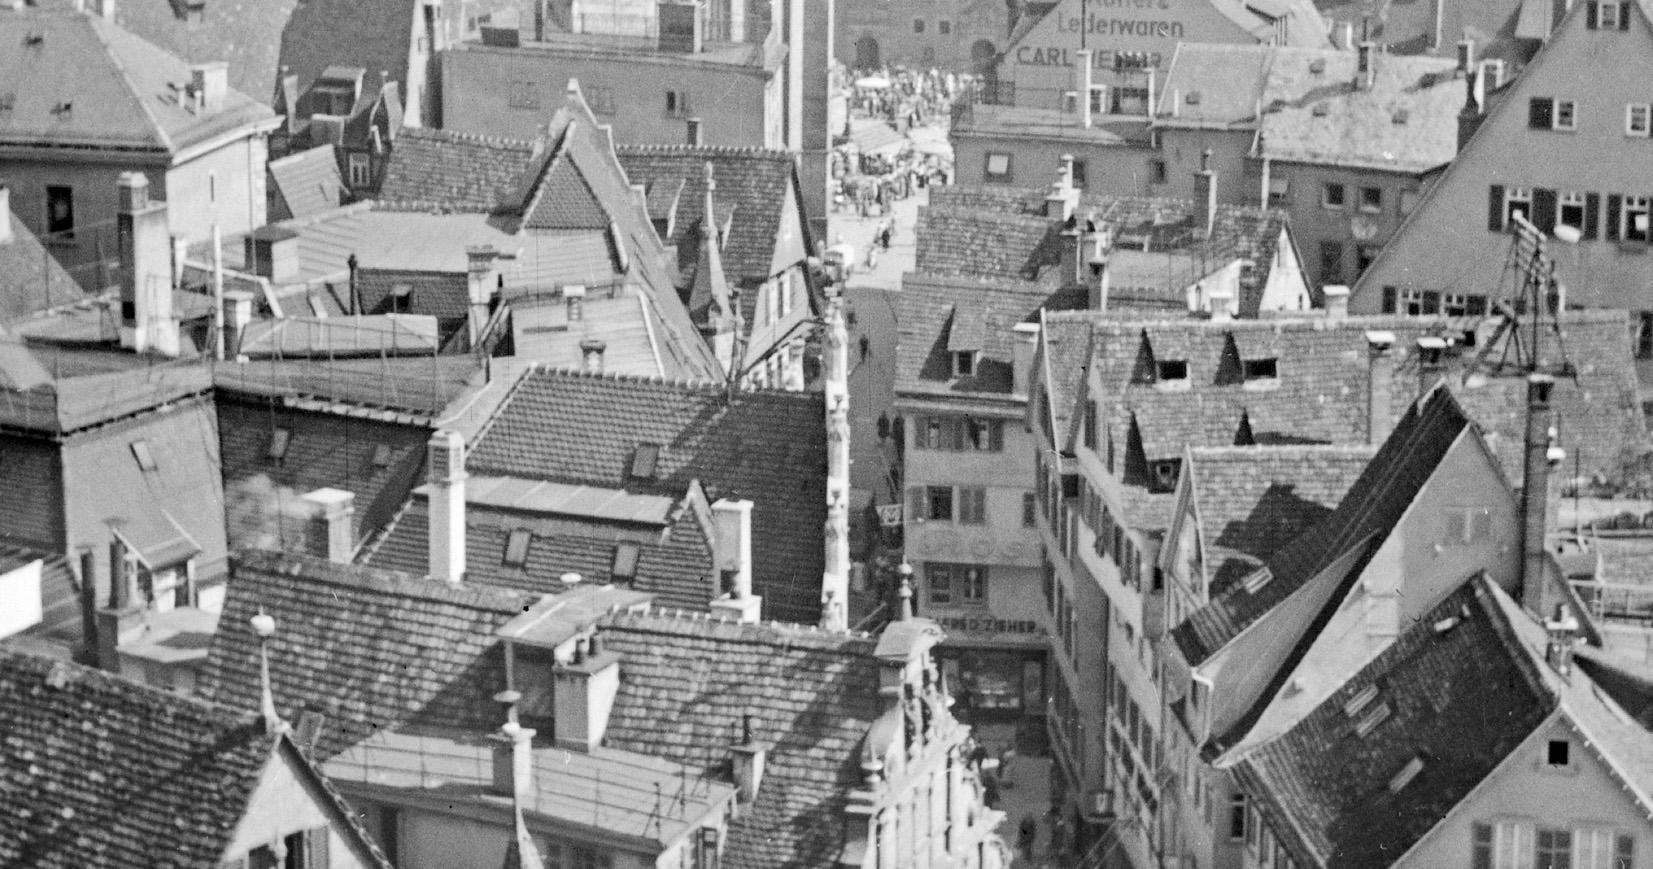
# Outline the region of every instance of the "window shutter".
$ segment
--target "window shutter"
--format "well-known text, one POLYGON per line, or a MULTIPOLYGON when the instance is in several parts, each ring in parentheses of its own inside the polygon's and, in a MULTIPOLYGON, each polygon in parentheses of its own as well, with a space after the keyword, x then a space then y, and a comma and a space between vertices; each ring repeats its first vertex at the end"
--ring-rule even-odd
POLYGON ((1619 16, 1618 20, 1619 30, 1624 31, 1629 30, 1630 14, 1631 5, 1627 2, 1621 2, 1619 5, 1619 16))
POLYGON ((1609 241, 1619 240, 1620 231, 1620 214, 1622 206, 1622 196, 1615 194, 1610 194, 1607 198, 1606 213, 1605 217, 1606 223, 1605 239, 1609 241))
POLYGON ((330 866, 329 851, 330 829, 324 826, 307 831, 306 835, 309 860, 305 865, 319 869, 325 869, 330 866))
POLYGON ((1426 291, 1422 292, 1422 313, 1427 314, 1436 314, 1440 312, 1441 298, 1441 293, 1438 291, 1426 291))
POLYGON ((1547 97, 1534 97, 1529 100, 1529 128, 1536 129, 1550 129, 1552 126, 1554 103, 1552 99, 1547 97))
POLYGON ((1589 2, 1587 5, 1587 29, 1598 29, 1598 11, 1596 2, 1589 2))
POLYGON ((909 521, 920 519, 926 516, 925 491, 923 487, 916 487, 911 489, 909 517, 907 517, 909 521))
POLYGON ((1555 225, 1557 198, 1556 190, 1534 188, 1533 196, 1532 221, 1540 230, 1548 234, 1553 232, 1555 225))
POLYGON ((1504 228, 1504 204, 1505 188, 1501 185, 1490 185, 1489 192, 1488 228, 1492 232, 1502 232, 1504 228))
POLYGON ((1382 313, 1389 314, 1395 313, 1397 302, 1397 288, 1394 286, 1384 286, 1382 289, 1382 313))
POLYGON ((1587 193, 1585 197, 1585 210, 1584 225, 1582 229, 1582 238, 1588 240, 1597 239, 1599 232, 1599 219, 1600 197, 1595 193, 1587 193))

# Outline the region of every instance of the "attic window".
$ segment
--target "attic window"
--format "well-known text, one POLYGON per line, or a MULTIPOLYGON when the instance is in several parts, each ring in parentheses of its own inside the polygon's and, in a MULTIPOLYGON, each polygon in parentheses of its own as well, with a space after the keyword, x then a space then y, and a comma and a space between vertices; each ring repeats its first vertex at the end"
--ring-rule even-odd
POLYGON ((145 439, 140 439, 130 443, 130 448, 141 471, 148 472, 157 470, 156 462, 145 439))
POLYGON ((392 289, 391 300, 391 313, 406 313, 411 312, 414 289, 411 284, 395 284, 392 289))
POLYGON ((658 456, 661 448, 660 444, 644 442, 638 445, 633 455, 629 471, 629 478, 643 480, 653 479, 655 475, 658 456))
POLYGON ((963 350, 953 353, 953 369, 955 376, 965 377, 974 375, 976 365, 976 350, 963 350))
POLYGON ((1414 756, 1391 778, 1388 784, 1388 790, 1392 793, 1397 793, 1401 790, 1421 772, 1425 764, 1421 757, 1414 756))
POLYGON ((532 535, 529 529, 519 528, 509 532, 502 560, 503 565, 515 567, 524 567, 532 535))
POLYGON ((1367 686, 1346 701, 1343 707, 1344 714, 1349 717, 1353 717, 1361 712, 1376 697, 1379 692, 1378 686, 1374 684, 1367 686))
POLYGON ((630 580, 635 577, 640 551, 638 544, 629 542, 621 542, 616 547, 611 568, 611 578, 618 580, 630 580))
POLYGON ((270 460, 279 463, 283 461, 287 452, 291 436, 290 430, 278 426, 272 432, 267 455, 270 460))
POLYGON ((1570 742, 1564 739, 1559 740, 1549 740, 1547 748, 1547 764, 1551 767, 1566 767, 1570 765, 1570 742))
POLYGON ((1264 358, 1247 360, 1243 361, 1243 373, 1245 381, 1250 381, 1262 379, 1277 379, 1278 375, 1277 358, 1264 358))
POLYGON ((1189 376, 1188 362, 1184 360, 1164 360, 1156 362, 1156 374, 1158 379, 1162 381, 1171 381, 1186 380, 1189 376))
POLYGON ((1152 463, 1151 470, 1155 491, 1170 491, 1175 489, 1180 468, 1180 460, 1173 459, 1171 460, 1163 460, 1152 463))
POLYGON ((392 451, 390 445, 381 443, 376 445, 373 452, 371 462, 372 466, 376 469, 383 469, 388 467, 391 462, 392 451))
POLYGON ((1388 704, 1384 703, 1377 706, 1368 711, 1355 727, 1355 734, 1359 737, 1365 737, 1391 716, 1391 710, 1388 704))

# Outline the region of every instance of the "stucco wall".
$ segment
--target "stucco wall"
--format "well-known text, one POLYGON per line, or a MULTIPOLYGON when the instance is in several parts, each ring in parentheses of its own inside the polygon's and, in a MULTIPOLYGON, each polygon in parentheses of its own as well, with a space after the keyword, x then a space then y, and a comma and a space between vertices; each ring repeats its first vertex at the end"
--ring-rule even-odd
POLYGON ((330 798, 302 772, 297 763, 287 752, 277 751, 268 765, 248 804, 248 809, 237 828, 225 853, 226 862, 241 858, 253 849, 280 841, 289 834, 324 826, 329 827, 328 869, 353 869, 372 865, 370 857, 352 839, 340 834, 344 820, 330 809, 330 798))

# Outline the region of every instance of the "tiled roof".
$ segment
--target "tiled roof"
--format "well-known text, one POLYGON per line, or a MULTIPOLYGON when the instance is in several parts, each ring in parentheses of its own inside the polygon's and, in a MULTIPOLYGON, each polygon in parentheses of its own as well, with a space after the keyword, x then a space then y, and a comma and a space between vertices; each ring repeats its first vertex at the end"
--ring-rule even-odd
MULTIPOLYGON (((1065 319, 1046 316, 1043 320, 1042 339, 1046 353, 1047 380, 1051 389, 1050 403, 1055 425, 1055 436, 1059 446, 1068 430, 1089 368, 1091 331, 1089 322, 1081 319, 1065 319)), ((1037 382, 1041 376, 1029 378, 1037 382)))
POLYGON ((411 128, 399 135, 386 167, 378 197, 387 202, 421 204, 438 211, 492 212, 513 199, 523 168, 534 152, 534 142, 457 131, 411 128))
POLYGON ((247 95, 230 88, 219 111, 204 115, 184 107, 183 86, 191 80, 191 71, 181 59, 98 17, 69 11, 16 10, 0 18, 0 80, 31 84, 14 92, 12 107, 0 115, 0 142, 161 152, 174 155, 191 146, 275 118, 271 110, 247 95))
MULTIPOLYGON (((781 226, 786 199, 794 194, 794 169, 791 155, 785 151, 750 148, 655 145, 619 145, 616 151, 632 183, 645 185, 649 190, 682 188, 676 198, 675 233, 668 243, 677 245, 679 268, 687 274, 697 258, 700 220, 704 209, 705 163, 714 167, 716 208, 727 208, 734 214, 721 250, 726 273, 740 281, 763 281, 772 275, 777 237, 789 228, 781 226)), ((755 307, 757 300, 754 293, 748 304, 755 307)), ((744 312, 750 323, 752 308, 744 312)))
POLYGON ((1450 162, 1457 150, 1457 115, 1464 102, 1464 79, 1455 76, 1453 59, 1378 53, 1371 87, 1357 87, 1358 53, 1327 48, 1185 43, 1179 46, 1164 86, 1166 94, 1178 93, 1181 102, 1168 98, 1160 102, 1154 123, 1160 126, 1234 128, 1260 130, 1254 156, 1277 160, 1420 173, 1450 162))
POLYGON ((755 806, 732 821, 723 864, 734 869, 771 869, 836 866, 844 835, 844 811, 850 792, 864 783, 858 757, 862 740, 881 711, 873 641, 863 636, 693 618, 673 618, 657 613, 615 616, 599 630, 607 649, 623 654, 621 682, 604 742, 607 746, 657 755, 715 775, 727 766, 731 747, 741 739, 742 715, 751 714, 753 738, 771 744, 755 806))
POLYGON ((79 302, 87 298, 86 292, 14 213, 0 209, 0 219, 9 223, 10 239, 0 243, 0 321, 7 324, 28 318, 52 308, 79 302))
POLYGON ((306 519, 300 511, 302 495, 326 487, 354 493, 353 539, 359 543, 389 522, 423 470, 425 445, 431 430, 428 424, 395 423, 287 406, 278 399, 236 395, 226 391, 218 395, 217 414, 220 458, 225 489, 225 516, 232 548, 258 548, 288 551, 306 550, 306 519), (276 431, 287 432, 282 457, 271 457, 276 431))
POLYGON ((184 7, 173 0, 127 0, 115 4, 114 23, 190 63, 221 61, 228 62, 230 86, 261 102, 270 103, 275 91, 281 35, 294 9, 301 5, 300 0, 214 0, 200 14, 198 20, 188 20, 184 7))
MULTIPOLYGON (((1256 316, 1281 237, 1289 222, 1284 211, 1219 204, 1211 237, 1205 239, 1203 206, 1190 200, 1082 194, 1074 212, 1076 220, 1111 231, 1116 253, 1131 254, 1124 263, 1153 256, 1148 274, 1163 272, 1164 291, 1145 300, 1129 299, 1129 303, 1184 308, 1187 302, 1176 303, 1186 287, 1238 259, 1255 264, 1241 275, 1240 316, 1256 316)), ((937 187, 919 217, 915 270, 924 273, 1038 281, 1056 285, 1073 284, 1080 240, 1063 221, 1044 216, 1046 190, 1003 188, 984 190, 937 187)), ((1128 284, 1120 280, 1122 295, 1128 284)))
MULTIPOLYGON (((1332 513, 1374 456, 1374 449, 1366 446, 1253 446, 1245 447, 1203 447, 1191 449, 1184 473, 1191 473, 1195 502, 1209 556, 1214 546, 1265 561, 1277 550, 1332 513)), ((1208 562, 1208 581, 1215 580, 1217 557, 1208 562)))
MULTIPOLYGON (((9 866, 102 868, 147 865, 216 866, 233 839, 265 770, 284 738, 266 734, 263 722, 250 713, 147 687, 105 672, 0 649, 0 795, 0 861, 9 866)), ((312 775, 343 836, 355 835, 370 854, 371 866, 388 868, 390 864, 368 839, 338 795, 296 751, 290 755, 312 775)))
POLYGON ((337 208, 342 204, 346 189, 340 173, 334 146, 327 144, 271 161, 268 165, 274 207, 269 216, 272 221, 314 216, 337 208))
POLYGON ((345 64, 363 68, 361 103, 373 101, 381 86, 381 70, 395 82, 407 82, 415 29, 423 24, 416 20, 416 0, 305 0, 296 6, 281 35, 279 65, 297 77, 297 92, 304 95, 329 66, 345 64))
POLYGON ((1024 322, 1036 322, 1040 308, 1058 310, 1084 307, 1088 298, 1084 288, 1060 289, 1043 284, 1009 279, 975 279, 964 275, 940 276, 912 273, 905 276, 897 301, 898 340, 896 350, 896 390, 903 393, 929 394, 987 393, 1008 395, 1012 388, 1014 325, 1024 322), (948 348, 953 330, 973 318, 983 326, 974 375, 956 378, 948 348))
POLYGON ((1242 585, 1228 587, 1172 631, 1186 660, 1197 665, 1302 586, 1349 553, 1365 546, 1368 553, 1387 537, 1456 440, 1473 425, 1448 389, 1438 388, 1408 412, 1328 517, 1274 553, 1267 565, 1274 578, 1254 591, 1242 585))
POLYGON ((216 866, 246 808, 276 742, 252 716, 149 688, 95 670, 0 650, 0 793, 0 861, 10 866, 139 866, 162 854, 179 865, 216 866))
POLYGON ((1457 116, 1464 103, 1464 79, 1453 75, 1455 62, 1451 59, 1383 53, 1376 56, 1373 83, 1369 89, 1356 87, 1358 58, 1355 52, 1282 47, 1273 49, 1266 88, 1261 95, 1263 107, 1259 155, 1276 160, 1421 173, 1450 162, 1457 153, 1457 116))
MULTIPOLYGON (((706 528, 688 504, 680 505, 666 526, 641 526, 582 517, 525 512, 467 503, 466 582, 549 595, 568 590, 561 578, 566 573, 578 573, 588 586, 614 582, 651 595, 659 605, 702 611, 716 594, 718 585, 706 528), (623 545, 637 548, 638 556, 633 579, 612 576, 617 550, 623 545), (511 533, 527 530, 530 536, 522 566, 508 565, 504 558, 511 533)), ((367 561, 374 566, 422 575, 428 572, 429 498, 422 492, 411 499, 367 561)))
POLYGON ((445 321, 468 319, 469 313, 468 276, 463 272, 442 272, 387 269, 362 269, 358 271, 357 287, 364 313, 381 314, 391 312, 398 293, 407 292, 410 305, 403 312, 418 315, 429 315, 445 321))
MULTIPOLYGON (((1368 330, 1394 333, 1390 413, 1396 419, 1419 394, 1420 385, 1435 380, 1420 371, 1416 340, 1427 335, 1461 338, 1469 330, 1485 342, 1493 321, 1387 316, 1353 317, 1334 325, 1319 317, 1220 322, 1194 319, 1130 319, 1087 312, 1052 316, 1090 319, 1094 325, 1094 366, 1104 393, 1096 397, 1116 444, 1127 445, 1135 419, 1148 461, 1179 459, 1185 446, 1233 446, 1242 418, 1248 419, 1256 443, 1361 443, 1368 440, 1368 330), (1278 385, 1258 389, 1230 377, 1235 356, 1253 356, 1277 358, 1278 385), (1153 384, 1147 361, 1187 360, 1189 373, 1186 390, 1169 390, 1153 384)), ((1561 324, 1569 356, 1579 380, 1560 379, 1553 394, 1562 444, 1585 472, 1616 472, 1626 448, 1644 436, 1623 311, 1571 311, 1561 324)), ((1519 479, 1525 415, 1525 383, 1518 377, 1489 378, 1484 384, 1465 383, 1461 376, 1475 353, 1460 341, 1440 373, 1452 381, 1455 395, 1483 431, 1512 479, 1519 479)))
POLYGON ((1653 540, 1630 538, 1621 539, 1597 538, 1591 542, 1591 548, 1595 550, 1596 562, 1594 577, 1598 582, 1644 585, 1653 585, 1653 540))
POLYGON ((268 643, 276 705, 288 721, 300 722, 306 711, 324 715, 315 746, 316 757, 326 758, 382 729, 419 725, 467 728, 482 732, 498 726, 498 708, 491 698, 504 684, 495 630, 533 604, 539 596, 483 587, 455 587, 423 577, 256 551, 239 552, 220 623, 201 682, 203 695, 239 708, 258 708, 258 642, 248 622, 260 609, 276 619, 277 633, 268 643))
POLYGON ((821 532, 826 517, 824 408, 821 394, 757 390, 726 390, 724 386, 535 369, 527 372, 472 448, 466 465, 474 473, 578 483, 680 497, 692 480, 699 480, 709 500, 740 498, 753 500, 754 586, 772 617, 786 621, 816 622, 824 555, 821 532), (642 442, 661 445, 651 478, 630 477, 634 454, 642 442), (794 602, 814 600, 807 608, 794 602))
POLYGON ((1235 768, 1242 785, 1278 819, 1272 826, 1292 847, 1300 865, 1376 866, 1391 864, 1434 827, 1531 734, 1556 706, 1556 698, 1516 638, 1510 619, 1527 616, 1506 613, 1493 598, 1503 593, 1487 580, 1474 579, 1446 598, 1287 733, 1253 752, 1235 768), (1363 736, 1355 729, 1380 707, 1389 715, 1363 736), (1344 711, 1351 699, 1375 688, 1377 694, 1353 715, 1344 711), (1392 784, 1413 759, 1421 760, 1422 768, 1399 788, 1392 784))
POLYGON ((394 417, 410 424, 437 416, 469 387, 469 379, 483 368, 473 356, 466 354, 419 358, 262 360, 216 367, 211 374, 217 389, 273 397, 303 404, 312 403, 345 411, 377 412, 380 417, 394 417))

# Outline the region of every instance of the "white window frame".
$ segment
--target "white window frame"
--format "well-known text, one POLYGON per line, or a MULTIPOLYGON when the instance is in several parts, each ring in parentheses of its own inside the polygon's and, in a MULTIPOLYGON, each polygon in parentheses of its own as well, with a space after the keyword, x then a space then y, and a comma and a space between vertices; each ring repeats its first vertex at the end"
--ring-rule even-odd
POLYGON ((1560 131, 1576 131, 1578 127, 1578 109, 1576 100, 1553 99, 1551 125, 1553 130, 1560 131), (1567 122, 1563 122, 1563 107, 1566 107, 1567 122))
POLYGON ((1653 134, 1653 104, 1647 103, 1627 103, 1625 115, 1625 136, 1630 137, 1648 137, 1653 134))
POLYGON ((1610 30, 1616 30, 1619 26, 1619 6, 1616 0, 1607 0, 1607 2, 1597 2, 1597 29, 1610 30))
POLYGON ((1620 240, 1646 243, 1653 240, 1653 197, 1645 196, 1633 196, 1625 195, 1620 215, 1620 240), (1643 217, 1643 226, 1635 237, 1631 234, 1635 229, 1635 218, 1638 214, 1643 217))
POLYGON ((1507 228, 1512 222, 1513 215, 1512 208, 1518 205, 1522 206, 1521 215, 1530 221, 1532 214, 1533 188, 1517 187, 1506 187, 1504 198, 1504 224, 1507 228))
POLYGON ((1557 225, 1571 226, 1582 231, 1588 218, 1587 210, 1588 206, 1586 193, 1575 191, 1563 191, 1558 194, 1557 200, 1556 221, 1557 225), (1568 221, 1564 217, 1567 208, 1576 208, 1578 219, 1576 223, 1568 221))

